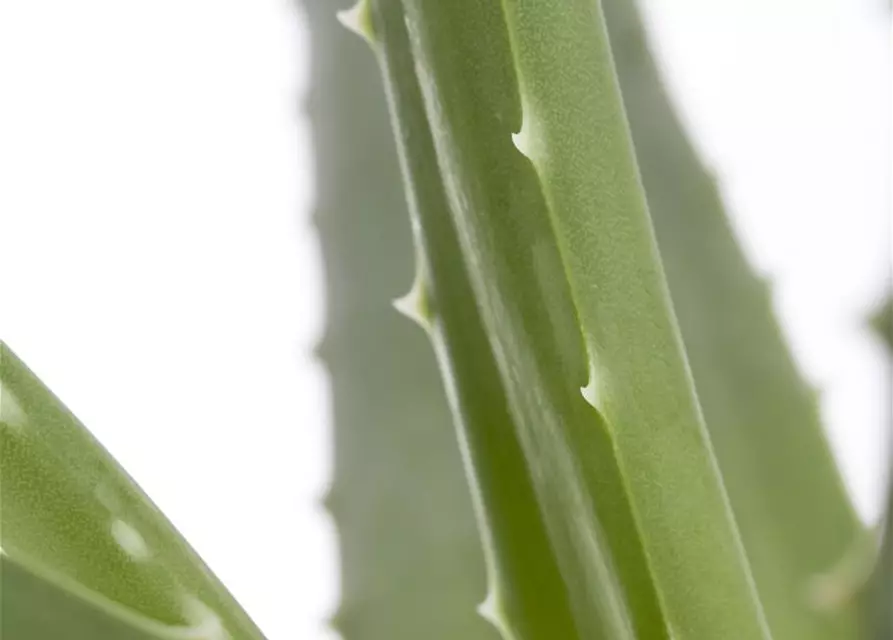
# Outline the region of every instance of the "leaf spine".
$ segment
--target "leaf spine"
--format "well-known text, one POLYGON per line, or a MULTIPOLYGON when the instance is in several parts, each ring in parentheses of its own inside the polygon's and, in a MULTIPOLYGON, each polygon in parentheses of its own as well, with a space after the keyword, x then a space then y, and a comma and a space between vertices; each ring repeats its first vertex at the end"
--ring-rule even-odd
POLYGON ((529 119, 524 117, 521 128, 518 132, 512 134, 512 141, 517 150, 523 155, 532 161, 532 149, 529 119))
POLYGON ((434 315, 432 307, 432 299, 427 279, 419 268, 410 291, 403 296, 393 301, 394 308, 403 315, 412 320, 429 333, 433 329, 434 315))
POLYGON ((372 46, 377 45, 377 36, 375 32, 370 0, 358 0, 354 6, 348 9, 337 12, 336 16, 339 21, 344 27, 360 36, 372 46))
POLYGON ((495 627, 504 640, 516 640, 515 636, 506 621, 507 617, 505 613, 501 598, 496 589, 491 587, 488 591, 486 598, 478 605, 477 610, 479 615, 495 627))
POLYGON ((590 362, 589 367, 588 380, 586 385, 580 388, 581 393, 586 402, 599 411, 599 401, 596 382, 597 376, 594 363, 590 362))

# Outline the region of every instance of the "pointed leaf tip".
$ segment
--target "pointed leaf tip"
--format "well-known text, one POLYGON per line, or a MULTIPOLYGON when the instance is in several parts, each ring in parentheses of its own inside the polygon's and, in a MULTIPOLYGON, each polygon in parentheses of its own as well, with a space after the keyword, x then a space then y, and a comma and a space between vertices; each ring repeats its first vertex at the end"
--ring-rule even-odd
POLYGON ((357 34, 367 41, 371 45, 375 45, 377 40, 375 32, 370 3, 369 0, 359 0, 356 4, 349 9, 343 10, 336 13, 336 17, 343 26, 349 30, 357 34))

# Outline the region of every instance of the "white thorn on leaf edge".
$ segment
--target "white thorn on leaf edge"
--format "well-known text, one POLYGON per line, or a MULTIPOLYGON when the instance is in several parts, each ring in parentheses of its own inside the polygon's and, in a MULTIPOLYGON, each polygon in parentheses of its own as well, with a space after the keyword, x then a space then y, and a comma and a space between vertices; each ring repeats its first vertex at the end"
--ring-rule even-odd
POLYGON ((508 627, 500 600, 495 591, 491 589, 484 600, 478 605, 477 610, 478 614, 496 628, 504 640, 514 640, 515 636, 508 627))
POLYGON ((337 12, 336 17, 343 26, 349 30, 359 35, 371 44, 375 44, 375 34, 372 19, 371 9, 369 4, 369 0, 358 0, 358 2, 351 8, 337 12))
POLYGON ((521 130, 517 133, 512 133, 512 142, 519 152, 528 158, 531 158, 531 146, 530 135, 527 126, 522 126, 521 130))
POLYGON ((584 399, 594 408, 599 409, 597 389, 596 386, 596 374, 594 366, 590 365, 588 381, 586 385, 580 388, 581 393, 584 399))
POLYGON ((427 331, 431 329, 433 321, 429 303, 430 301, 426 287, 422 278, 417 277, 410 291, 405 295, 393 301, 394 308, 403 315, 412 320, 427 331))

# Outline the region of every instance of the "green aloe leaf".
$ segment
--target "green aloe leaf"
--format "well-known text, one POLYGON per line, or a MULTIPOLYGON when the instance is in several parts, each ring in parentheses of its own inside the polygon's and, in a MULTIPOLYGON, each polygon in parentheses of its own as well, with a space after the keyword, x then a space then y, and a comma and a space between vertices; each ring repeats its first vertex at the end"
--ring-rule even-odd
POLYGON ((828 640, 861 637, 856 606, 825 606, 814 597, 815 578, 837 564, 865 533, 843 486, 821 424, 816 396, 798 374, 773 313, 768 285, 754 275, 732 233, 714 178, 706 172, 687 139, 663 87, 633 2, 626 0, 603 0, 620 84, 660 250, 700 402, 760 595, 774 636, 781 639, 828 640))
POLYGON ((336 524, 340 559, 341 603, 332 623, 346 640, 454 640, 494 640, 499 634, 475 612, 486 591, 485 564, 452 419, 429 343, 422 333, 408 329, 406 321, 394 311, 391 301, 404 291, 414 261, 405 200, 381 82, 367 46, 337 22, 332 0, 301 0, 309 25, 313 80, 306 110, 313 128, 316 171, 316 200, 314 221, 319 230, 326 282, 327 328, 318 352, 331 380, 334 456, 334 479, 325 502, 336 524))
POLYGON ((83 426, 4 343, 0 342, 0 547, 2 551, 0 626, 4 640, 150 638, 169 640, 260 640, 264 637, 231 596, 152 503, 83 426))
MULTIPOLYGON (((510 401, 502 395, 498 372, 481 328, 461 261, 457 262, 458 240, 437 171, 437 162, 417 83, 392 83, 391 79, 412 74, 412 57, 400 54, 409 47, 403 12, 384 13, 376 24, 377 34, 368 32, 368 18, 360 10, 352 16, 380 56, 393 109, 404 125, 398 133, 398 146, 402 155, 420 256, 415 288, 400 306, 416 317, 431 335, 456 412, 474 490, 479 505, 490 570, 490 591, 483 610, 507 637, 528 638, 579 637, 624 637, 633 630, 627 625, 638 625, 644 637, 664 637, 663 626, 636 537, 628 534, 635 529, 619 483, 619 476, 606 439, 592 455, 599 457, 604 509, 611 515, 606 532, 624 561, 622 587, 594 540, 586 539, 591 531, 558 530, 559 535, 569 534, 586 544, 590 559, 600 561, 581 568, 588 576, 608 573, 618 589, 629 586, 629 604, 637 613, 633 622, 616 605, 617 594, 607 589, 602 598, 586 601, 587 594, 555 579, 558 569, 551 546, 542 541, 543 529, 551 537, 557 532, 548 530, 557 519, 541 518, 526 486, 532 484, 526 459, 521 457, 519 431, 505 411, 510 401), (601 600, 605 606, 589 612, 589 603, 601 600), (395 54, 379 44, 384 41, 397 48, 395 54), (580 616, 590 631, 578 630, 580 616), (612 635, 617 628, 625 635, 612 635)), ((589 412, 577 389, 569 390, 560 384, 565 368, 558 358, 563 348, 547 363, 555 382, 542 385, 538 393, 545 401, 562 403, 578 413, 589 412)), ((579 500, 579 494, 562 495, 558 486, 549 509, 558 509, 563 498, 573 501, 581 516, 595 506, 579 500)), ((544 217, 523 231, 533 240, 543 231, 544 217)), ((555 246, 541 245, 543 260, 555 259, 555 246)), ((498 6, 485 11, 484 20, 499 18, 498 6)), ((536 189, 528 188, 522 196, 542 202, 536 189)), ((527 308, 545 310, 535 297, 531 297, 527 308)), ((515 167, 527 172, 523 158, 515 157, 515 167)), ((592 576, 590 586, 601 583, 592 576)))
MULTIPOLYGON (((767 286, 752 274, 729 228, 714 180, 704 170, 686 138, 661 85, 633 3, 622 0, 603 1, 616 66, 663 259, 700 398, 749 557, 771 626, 778 638, 845 638, 856 633, 853 607, 819 610, 809 598, 813 577, 838 561, 862 530, 844 492, 819 423, 814 397, 796 372, 771 311, 767 286), (791 463, 802 458, 806 451, 810 464, 791 463)), ((367 101, 355 101, 349 120, 369 111, 367 101)), ((434 448, 413 452, 427 461, 440 455, 434 448)), ((402 595, 396 592, 390 594, 398 607, 402 595)), ((379 396, 381 402, 396 401, 379 396)))
MULTIPOLYGON (((451 260, 453 271, 464 263, 505 390, 509 407, 578 630, 582 637, 634 637, 657 596, 666 616, 666 629, 675 637, 765 637, 762 616, 691 387, 649 226, 597 4, 507 3, 506 15, 494 4, 374 1, 374 33, 366 33, 381 55, 399 138, 405 141, 406 179, 411 201, 425 202, 418 194, 442 188, 462 252, 451 260), (579 390, 589 372, 598 412, 584 402, 579 390), (512 134, 521 127, 523 105, 525 127, 515 139, 534 161, 533 166, 512 146, 512 134), (636 583, 644 555, 651 579, 636 583), (619 462, 621 485, 612 485, 610 469, 619 462), (427 137, 408 123, 427 119, 427 137), (618 527, 624 513, 634 515, 635 526, 618 527), (411 91, 423 95, 423 116, 411 91), (421 165, 440 169, 421 176, 421 165), (433 143, 433 155, 420 147, 433 143)), ((431 324, 450 324, 438 285, 440 268, 431 256, 439 214, 419 204, 416 222, 429 242, 421 247, 431 279, 431 324)))
POLYGON ((140 616, 134 616, 126 609, 92 592, 84 590, 78 582, 42 573, 31 563, 21 563, 3 553, 0 557, 0 599, 0 630, 5 638, 21 640, 40 640, 63 637, 75 640, 149 640, 191 638, 193 630, 171 629, 140 616))

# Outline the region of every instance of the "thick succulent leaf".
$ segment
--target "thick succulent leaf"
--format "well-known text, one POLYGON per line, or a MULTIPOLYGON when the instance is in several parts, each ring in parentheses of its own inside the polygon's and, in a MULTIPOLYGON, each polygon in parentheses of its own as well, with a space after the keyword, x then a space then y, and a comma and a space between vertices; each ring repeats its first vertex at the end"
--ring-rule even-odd
POLYGON ((733 235, 713 178, 704 170, 675 115, 662 85, 633 3, 628 0, 603 0, 620 84, 660 250, 701 406, 773 635, 788 640, 836 640, 859 637, 858 612, 854 606, 823 607, 812 595, 815 578, 837 564, 862 535, 863 529, 846 494, 820 422, 815 395, 798 374, 771 309, 771 297, 766 283, 754 275, 733 235))
POLYGON ((0 555, 0 635, 11 640, 41 640, 62 637, 73 640, 162 640, 190 637, 140 616, 134 616, 125 608, 103 598, 94 592, 85 592, 77 582, 54 579, 36 572, 33 565, 20 563, 4 554, 0 555))
POLYGON ((411 292, 398 303, 398 308, 418 322, 429 334, 440 363, 452 407, 480 521, 489 576, 489 591, 480 611, 508 638, 577 638, 569 606, 567 590, 559 575, 530 481, 495 363, 475 306, 462 261, 457 262, 458 243, 437 169, 436 157, 417 82, 394 82, 396 78, 412 78, 413 70, 404 18, 400 10, 379 12, 375 33, 366 32, 381 62, 392 110, 402 123, 397 139, 407 185, 417 250, 417 275, 411 292))
POLYGON ((210 571, 151 502, 90 434, 1 341, 0 344, 0 546, 2 550, 2 636, 11 640, 41 640, 48 637, 85 638, 153 638, 209 640, 260 640, 263 636, 210 571))
MULTIPOLYGON (((772 315, 766 285, 753 275, 734 240, 712 178, 703 169, 684 135, 662 88, 633 4, 625 0, 604 0, 604 5, 616 66, 663 258, 698 390, 755 576, 777 638, 851 638, 854 631, 853 608, 817 611, 809 597, 810 579, 839 560, 861 528, 842 489, 818 422, 815 399, 797 375, 772 315), (786 438, 771 437, 781 430, 786 438), (809 457, 809 464, 795 463, 809 457)), ((367 111, 365 100, 356 113, 367 111)), ((399 603, 400 593, 391 593, 399 603)))
POLYGON ((431 347, 422 332, 411 330, 389 302, 404 291, 413 266, 413 252, 406 205, 379 75, 367 45, 337 22, 334 10, 350 5, 326 0, 301 0, 308 20, 312 62, 312 86, 307 108, 313 131, 316 172, 316 210, 314 216, 321 242, 326 284, 327 328, 318 352, 331 380, 334 450, 334 478, 326 502, 336 524, 340 558, 341 605, 332 622, 346 640, 454 640, 493 640, 499 635, 475 610, 486 594, 484 559, 453 424, 431 347))
MULTIPOLYGON (((636 171, 598 6, 590 3, 506 3, 506 15, 493 3, 440 3, 376 1, 376 31, 389 20, 406 25, 410 45, 377 31, 385 59, 412 59, 411 71, 389 77, 391 94, 418 82, 436 152, 436 161, 471 284, 495 358, 559 568, 567 585, 577 629, 583 637, 632 637, 646 621, 662 620, 644 615, 655 601, 654 584, 673 637, 764 637, 764 623, 689 380, 660 268, 636 171), (598 411, 587 405, 578 392, 589 372, 598 411), (638 528, 617 526, 630 507, 624 503, 624 484, 638 528), (612 487, 611 459, 616 451, 624 483, 612 487), (523 113, 525 126, 514 140, 534 161, 533 166, 512 146, 512 133, 519 130, 523 113), (638 583, 643 546, 651 576, 638 583)), ((405 117, 395 108, 398 137, 405 136, 405 117)), ((428 213, 419 206, 420 226, 425 229, 428 213)), ((444 312, 435 287, 434 307, 444 312)))
MULTIPOLYGON (((329 504, 338 525, 342 556, 343 601, 335 622, 346 638, 493 637, 495 631, 474 615, 473 605, 483 599, 483 566, 470 508, 456 497, 467 493, 440 389, 421 337, 407 333, 383 302, 394 293, 394 282, 404 281, 409 254, 401 190, 389 157, 389 132, 373 98, 377 92, 370 83, 368 51, 358 59, 359 42, 344 42, 345 33, 332 33, 329 13, 319 16, 316 3, 307 3, 313 30, 316 82, 310 109, 317 140, 320 199, 318 216, 328 273, 330 324, 321 352, 331 372, 334 387, 336 472, 329 504), (415 496, 426 496, 421 506, 415 496), (345 182, 358 188, 342 189, 345 182)), ((443 255, 447 266, 439 273, 456 277, 441 285, 439 298, 453 296, 447 310, 465 316, 449 341, 443 329, 430 329, 438 351, 453 349, 459 355, 444 361, 446 379, 459 381, 450 389, 464 455, 481 460, 473 480, 477 502, 487 507, 481 518, 492 578, 484 612, 500 625, 524 630, 522 637, 571 637, 562 584, 549 575, 552 553, 544 544, 531 497, 521 489, 527 481, 519 453, 512 448, 514 434, 488 347, 467 302, 470 294, 447 238, 455 233, 441 215, 434 255, 443 255)), ((359 5, 351 19, 368 29, 368 5, 359 5)), ((617 537, 622 539, 633 522, 618 518, 617 537)), ((412 163, 436 172, 435 156, 412 163)), ((650 618, 655 617, 656 607, 651 599, 650 618)), ((639 582, 648 580, 640 568, 639 582)), ((398 56, 396 65, 411 59, 398 56)), ((418 258, 422 270, 427 256, 418 258)))

